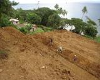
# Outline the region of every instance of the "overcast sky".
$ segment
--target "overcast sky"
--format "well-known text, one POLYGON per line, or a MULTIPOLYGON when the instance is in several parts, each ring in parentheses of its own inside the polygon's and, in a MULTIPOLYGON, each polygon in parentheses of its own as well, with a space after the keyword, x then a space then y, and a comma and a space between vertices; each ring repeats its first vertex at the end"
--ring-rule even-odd
POLYGON ((9 1, 15 1, 20 3, 24 3, 22 4, 27 3, 38 3, 38 2, 39 1, 39 3, 62 3, 73 2, 97 2, 98 3, 99 2, 100 4, 100 0, 11 0, 9 1))

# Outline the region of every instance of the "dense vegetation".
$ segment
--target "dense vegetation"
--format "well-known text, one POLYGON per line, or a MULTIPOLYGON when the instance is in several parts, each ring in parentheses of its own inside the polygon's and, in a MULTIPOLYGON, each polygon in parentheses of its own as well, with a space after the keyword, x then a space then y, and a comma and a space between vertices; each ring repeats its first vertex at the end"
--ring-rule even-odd
POLYGON ((8 1, 10 0, 0 0, 1 5, 0 6, 0 27, 6 27, 4 26, 14 25, 8 20, 11 18, 18 18, 20 20, 20 24, 22 24, 27 23, 31 25, 26 25, 24 28, 24 26, 21 28, 16 28, 18 29, 24 33, 26 34, 28 33, 32 34, 33 33, 33 34, 39 32, 43 32, 50 31, 55 29, 59 29, 59 27, 60 25, 62 29, 64 25, 65 26, 66 24, 73 25, 75 26, 75 30, 72 31, 78 34, 84 33, 84 35, 89 36, 93 38, 95 38, 98 32, 97 33, 96 23, 87 16, 86 19, 87 17, 87 22, 85 22, 82 20, 84 16, 84 13, 85 15, 88 11, 86 5, 82 10, 83 13, 82 18, 75 18, 69 19, 60 17, 60 15, 64 15, 63 16, 67 15, 67 11, 62 9, 61 6, 60 8, 58 4, 57 4, 53 7, 56 9, 52 9, 45 7, 40 8, 32 10, 24 10, 20 8, 20 9, 15 10, 12 6, 14 6, 18 4, 19 3, 13 2, 8 1), (31 27, 32 29, 32 24, 34 24, 38 25, 38 28, 36 32, 31 32, 30 31, 31 27))
POLYGON ((9 25, 13 25, 9 22, 10 16, 14 13, 11 11, 15 10, 11 7, 17 5, 19 3, 13 2, 15 1, 11 2, 8 0, 0 0, 0 26, 3 27, 4 25, 4 27, 9 25))

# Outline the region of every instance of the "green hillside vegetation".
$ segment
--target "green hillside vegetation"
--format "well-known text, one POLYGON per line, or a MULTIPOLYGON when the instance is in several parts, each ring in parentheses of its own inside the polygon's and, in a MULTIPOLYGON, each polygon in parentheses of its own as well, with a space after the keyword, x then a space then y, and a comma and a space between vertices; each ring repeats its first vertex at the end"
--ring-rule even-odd
POLYGON ((100 44, 100 36, 97 36, 95 39, 95 41, 99 42, 100 44))
POLYGON ((52 9, 45 7, 40 8, 32 10, 24 10, 20 8, 15 10, 12 6, 15 6, 19 3, 14 2, 14 1, 12 2, 8 0, 3 0, 2 2, 1 0, 0 10, 0 27, 12 26, 16 26, 17 30, 18 29, 25 34, 35 34, 40 32, 44 32, 51 31, 57 29, 59 29, 59 26, 61 30, 65 24, 74 25, 76 27, 75 30, 72 31, 78 34, 81 34, 83 31, 84 35, 94 38, 92 39, 96 39, 99 43, 100 40, 98 36, 97 38, 96 36, 98 32, 97 31, 97 24, 87 16, 86 15, 87 21, 85 22, 82 20, 84 16, 88 11, 86 5, 82 10, 83 13, 82 18, 73 18, 69 19, 60 17, 59 15, 63 15, 63 16, 67 15, 67 11, 63 9, 57 4, 53 7, 56 9, 52 9), (20 20, 20 24, 22 24, 26 23, 28 24, 22 27, 18 27, 17 25, 13 25, 9 20, 11 18, 16 18, 14 19, 18 18, 20 20), (31 29, 33 24, 39 25, 38 26, 38 27, 36 31, 30 32, 30 28, 31 29), (28 25, 29 24, 31 25, 28 25))

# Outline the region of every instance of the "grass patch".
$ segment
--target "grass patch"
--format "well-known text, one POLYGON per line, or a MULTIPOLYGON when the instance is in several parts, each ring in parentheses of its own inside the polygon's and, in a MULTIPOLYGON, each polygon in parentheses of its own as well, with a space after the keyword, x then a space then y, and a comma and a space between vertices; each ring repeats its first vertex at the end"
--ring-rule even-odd
POLYGON ((27 24, 27 25, 16 29, 20 30, 22 33, 27 34, 34 34, 46 32, 51 32, 49 31, 55 30, 51 27, 47 27, 42 25, 37 25, 38 27, 36 30, 31 32, 30 30, 32 29, 32 24, 27 24))
POLYGON ((95 41, 99 42, 100 44, 100 36, 97 36, 95 39, 95 41))
POLYGON ((0 50, 0 59, 7 59, 8 57, 8 53, 4 50, 0 50))
POLYGON ((98 36, 94 38, 90 36, 85 35, 85 37, 86 37, 99 43, 100 43, 100 36, 98 36))
POLYGON ((53 30, 55 30, 51 27, 44 26, 42 25, 38 25, 39 28, 43 28, 41 29, 45 31, 43 32, 49 32, 53 30))
POLYGON ((83 35, 86 37, 93 40, 93 37, 87 35, 83 35))

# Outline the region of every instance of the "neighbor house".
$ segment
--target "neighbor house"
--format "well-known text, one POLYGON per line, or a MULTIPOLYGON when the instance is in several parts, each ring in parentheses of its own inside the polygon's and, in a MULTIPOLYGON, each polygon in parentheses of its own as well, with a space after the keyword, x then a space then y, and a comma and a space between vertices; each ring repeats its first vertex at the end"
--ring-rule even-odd
POLYGON ((19 20, 17 19, 13 19, 12 17, 9 21, 13 23, 15 25, 19 24, 19 20))
POLYGON ((63 26, 63 30, 64 29, 68 31, 71 31, 75 29, 75 26, 73 25, 65 24, 67 25, 63 26))

